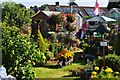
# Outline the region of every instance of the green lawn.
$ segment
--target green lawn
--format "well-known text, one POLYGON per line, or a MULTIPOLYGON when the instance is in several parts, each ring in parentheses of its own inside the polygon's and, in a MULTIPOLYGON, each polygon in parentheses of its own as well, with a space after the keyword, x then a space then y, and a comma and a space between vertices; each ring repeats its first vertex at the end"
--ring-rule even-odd
POLYGON ((85 66, 84 62, 81 62, 78 58, 78 54, 80 53, 75 53, 74 58, 75 59, 73 63, 70 65, 65 66, 61 68, 57 68, 56 65, 56 63, 50 63, 49 66, 45 67, 35 67, 36 78, 61 78, 66 80, 67 77, 67 80, 71 80, 72 78, 72 80, 76 78, 80 78, 81 77, 77 77, 71 76, 71 72, 68 70, 72 70, 80 67, 84 67, 85 66))
MULTIPOLYGON (((71 65, 68 65, 61 68, 56 68, 55 65, 49 66, 48 67, 37 67, 35 68, 36 78, 77 78, 77 77, 72 77, 72 76, 70 76, 71 75, 71 72, 69 70, 75 69, 79 67, 83 67, 84 65, 81 64, 79 63, 72 63, 71 65)), ((79 77, 78 78, 79 78, 79 77)))

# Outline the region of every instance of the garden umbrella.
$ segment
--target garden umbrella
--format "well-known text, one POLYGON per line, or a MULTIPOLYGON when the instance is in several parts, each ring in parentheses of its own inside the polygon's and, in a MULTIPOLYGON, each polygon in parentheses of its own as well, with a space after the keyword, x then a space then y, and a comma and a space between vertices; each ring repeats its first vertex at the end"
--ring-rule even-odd
POLYGON ((115 22, 117 20, 110 18, 109 18, 105 16, 98 16, 91 18, 85 21, 89 21, 87 22, 91 21, 95 21, 106 22, 112 21, 115 22))

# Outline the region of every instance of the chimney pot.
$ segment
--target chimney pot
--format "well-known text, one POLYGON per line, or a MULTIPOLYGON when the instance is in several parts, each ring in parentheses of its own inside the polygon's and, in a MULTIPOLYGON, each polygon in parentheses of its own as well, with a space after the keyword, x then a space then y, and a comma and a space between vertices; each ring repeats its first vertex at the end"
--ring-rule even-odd
POLYGON ((56 2, 56 6, 59 6, 59 2, 56 2))

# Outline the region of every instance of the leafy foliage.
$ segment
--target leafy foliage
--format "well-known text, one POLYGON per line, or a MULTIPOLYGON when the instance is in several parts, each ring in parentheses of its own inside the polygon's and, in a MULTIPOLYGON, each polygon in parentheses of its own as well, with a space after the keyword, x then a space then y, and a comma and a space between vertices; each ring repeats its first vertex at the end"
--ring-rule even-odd
POLYGON ((70 23, 68 23, 65 27, 67 31, 74 32, 72 31, 76 31, 76 26, 74 24, 70 23))
POLYGON ((30 26, 31 21, 30 16, 34 13, 28 9, 24 8, 26 7, 21 7, 21 5, 19 4, 17 4, 13 2, 3 2, 2 4, 4 7, 2 11, 2 21, 4 21, 8 24, 7 25, 11 27, 12 26, 20 27, 24 25, 29 24, 30 26))
POLYGON ((41 51, 45 53, 46 51, 46 45, 43 38, 41 33, 39 29, 38 32, 38 38, 37 43, 38 41, 38 46, 40 50, 41 51))
MULTIPOLYGON (((99 73, 98 70, 100 69, 96 70, 95 69, 92 71, 91 80, 93 80, 98 79, 96 80, 100 79, 104 79, 103 78, 108 80, 112 79, 110 80, 115 79, 117 80, 119 75, 119 72, 113 72, 113 70, 109 67, 108 67, 105 69, 102 68, 99 73), (117 74, 116 75, 116 73, 117 73, 117 74)), ((99 67, 98 66, 98 68, 99 68, 99 67)))
POLYGON ((17 79, 18 80, 23 80, 21 79, 30 80, 34 79, 34 70, 31 63, 33 56, 35 48, 35 45, 34 45, 30 43, 30 39, 29 36, 26 35, 25 37, 25 35, 20 33, 20 29, 14 26, 11 27, 7 26, 3 23, 2 26, 2 34, 3 32, 2 36, 3 40, 2 38, 2 47, 3 45, 2 49, 3 57, 1 58, 3 58, 2 62, 3 60, 3 65, 6 67, 7 71, 7 73, 12 75, 16 77, 17 79))
POLYGON ((95 45, 91 45, 83 41, 80 45, 80 46, 84 51, 85 54, 98 55, 96 54, 97 52, 97 46, 95 45))
POLYGON ((119 55, 120 55, 120 34, 119 32, 117 39, 115 41, 113 48, 114 49, 116 54, 119 55))
POLYGON ((34 66, 43 66, 45 63, 46 57, 46 53, 45 55, 46 51, 46 50, 48 46, 47 45, 47 41, 45 44, 45 41, 43 37, 42 36, 41 32, 38 30, 33 37, 33 39, 32 39, 34 44, 36 45, 35 53, 34 56, 33 61, 34 61, 36 65, 34 66))
POLYGON ((75 20, 76 19, 74 15, 68 15, 67 17, 67 21, 71 23, 73 23, 75 20))
POLYGON ((62 13, 60 14, 54 15, 56 14, 51 15, 51 16, 47 21, 50 26, 54 26, 51 28, 54 29, 55 25, 58 24, 59 24, 64 21, 64 18, 62 13))
MULTIPOLYGON (((120 56, 118 56, 115 54, 107 54, 109 55, 105 57, 106 61, 105 59, 106 63, 105 61, 106 65, 107 66, 109 67, 112 68, 113 71, 120 71, 120 56)), ((102 57, 99 57, 97 61, 96 59, 96 64, 101 68, 103 66, 103 62, 102 57)))

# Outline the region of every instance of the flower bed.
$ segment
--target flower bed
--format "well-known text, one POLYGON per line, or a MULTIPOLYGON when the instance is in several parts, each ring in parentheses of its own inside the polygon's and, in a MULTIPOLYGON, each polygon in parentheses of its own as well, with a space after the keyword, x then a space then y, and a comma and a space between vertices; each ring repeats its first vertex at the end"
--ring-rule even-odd
POLYGON ((112 69, 108 67, 105 69, 102 68, 101 70, 100 68, 96 66, 96 68, 95 66, 93 70, 91 70, 91 69, 86 67, 82 68, 78 68, 70 71, 73 73, 70 75, 75 76, 80 76, 80 78, 82 78, 84 80, 90 80, 88 79, 93 80, 103 80, 101 79, 111 80, 116 79, 114 80, 119 80, 120 77, 119 72, 113 72, 113 70, 112 69))
POLYGON ((58 61, 58 65, 63 66, 64 66, 71 63, 73 60, 73 53, 67 50, 68 49, 63 49, 62 51, 58 53, 57 57, 58 61))

